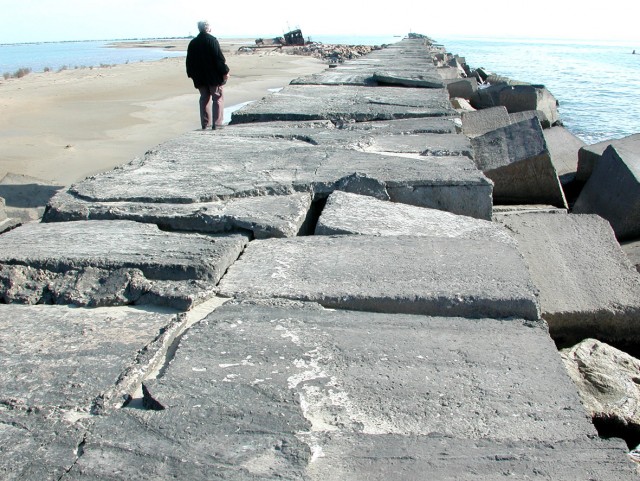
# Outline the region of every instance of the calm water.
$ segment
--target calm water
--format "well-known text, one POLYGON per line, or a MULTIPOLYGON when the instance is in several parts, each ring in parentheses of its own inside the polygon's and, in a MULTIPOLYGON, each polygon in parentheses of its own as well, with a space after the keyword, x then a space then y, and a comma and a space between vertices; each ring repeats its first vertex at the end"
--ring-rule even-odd
MULTIPOLYGON (((622 137, 640 132, 640 54, 632 55, 634 48, 640 53, 640 46, 604 43, 539 40, 488 39, 452 37, 438 37, 437 41, 445 45, 448 51, 463 56, 471 67, 483 67, 492 72, 518 80, 545 85, 560 103, 560 113, 565 126, 588 144, 603 140, 622 137)), ((107 41, 90 41, 32 44, 0 45, 0 73, 13 72, 25 66, 37 72, 48 68, 55 71, 63 67, 72 68, 157 60, 172 56, 184 56, 184 52, 174 52, 148 48, 107 48, 107 41)), ((387 36, 372 37, 309 35, 312 40, 327 43, 366 44, 372 45, 397 42, 401 37, 387 36)))

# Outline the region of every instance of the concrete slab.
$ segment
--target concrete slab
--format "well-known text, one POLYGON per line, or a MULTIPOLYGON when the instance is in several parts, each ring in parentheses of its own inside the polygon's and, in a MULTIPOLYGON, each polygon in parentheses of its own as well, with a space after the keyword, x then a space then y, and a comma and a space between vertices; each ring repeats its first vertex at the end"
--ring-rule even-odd
POLYGON ((156 226, 127 221, 79 221, 72 222, 41 224, 26 224, 0 237, 0 295, 4 302, 35 303, 72 303, 91 306, 142 303, 161 304, 183 310, 215 294, 215 286, 228 267, 238 258, 249 238, 241 234, 221 236, 161 232, 156 226))
POLYGON ((204 233, 250 232, 255 238, 282 237, 289 237, 297 235, 303 227, 311 206, 312 199, 310 193, 296 193, 289 195, 260 196, 229 199, 215 202, 173 203, 138 202, 94 202, 80 198, 66 191, 57 194, 50 202, 42 222, 62 222, 82 220, 129 220, 138 222, 155 224, 164 230, 194 231, 204 233))
POLYGON ((87 309, 62 306, 34 306, 0 305, 0 405, 15 405, 36 410, 50 408, 71 416, 75 413, 96 414, 110 408, 119 408, 159 361, 164 359, 163 353, 184 326, 183 318, 174 313, 146 311, 128 307, 87 309))
POLYGON ((406 118, 457 116, 456 112, 450 105, 448 94, 445 89, 435 89, 391 87, 327 86, 321 85, 290 85, 279 92, 270 95, 257 102, 252 103, 233 113, 231 124, 285 120, 295 121, 306 120, 352 120, 357 122, 406 118))
POLYGON ((595 432, 581 406, 577 394, 542 323, 519 320, 502 321, 375 314, 329 310, 299 303, 281 301, 228 303, 184 335, 173 360, 162 377, 145 385, 146 399, 160 410, 142 412, 125 409, 98 420, 87 435, 82 455, 68 475, 68 479, 132 478, 143 474, 149 478, 211 479, 211 473, 222 479, 419 479, 430 465, 446 479, 458 479, 461 472, 477 473, 477 479, 495 479, 496 473, 508 472, 543 478, 574 479, 576 472, 630 478, 631 468, 619 443, 593 439, 595 432))
POLYGON ((548 129, 544 129, 543 133, 547 147, 551 156, 551 160, 558 174, 562 179, 563 176, 571 178, 575 177, 578 164, 578 153, 581 148, 585 146, 584 142, 561 126, 555 126, 548 129))
POLYGON ((17 223, 24 223, 40 219, 44 213, 46 205, 53 195, 64 187, 60 185, 54 185, 42 180, 29 176, 20 174, 16 174, 9 172, 0 181, 0 197, 5 198, 5 209, 7 217, 17 220, 17 223))
POLYGON ((506 229, 499 225, 491 222, 453 214, 437 210, 378 200, 371 197, 336 191, 330 195, 317 223, 315 235, 337 235, 346 234, 390 236, 427 236, 431 237, 481 239, 516 244, 506 229))
POLYGON ((220 294, 229 297, 242 297, 246 296, 314 301, 327 307, 378 312, 452 316, 538 319, 539 314, 535 292, 523 259, 514 246, 501 242, 454 238, 348 236, 315 236, 287 239, 254 241, 248 246, 241 259, 232 266, 220 284, 220 294))
POLYGON ((89 201, 107 202, 186 203, 216 201, 242 197, 270 195, 288 195, 298 192, 308 192, 317 197, 325 197, 337 189, 366 194, 410 204, 431 207, 480 218, 490 218, 492 184, 476 167, 468 157, 453 156, 443 157, 422 156, 402 157, 361 152, 335 147, 314 146, 307 142, 274 138, 220 137, 204 132, 191 132, 161 145, 157 150, 125 167, 98 175, 73 186, 69 191, 79 198, 89 201))
POLYGON ((628 148, 622 145, 607 147, 577 199, 573 207, 573 212, 595 214, 599 215, 610 223, 619 241, 637 240, 640 236, 640 141, 635 148, 628 148))
POLYGON ((556 171, 549 154, 539 122, 535 118, 494 130, 471 139, 475 154, 476 165, 494 182, 494 203, 517 204, 535 203, 533 204, 547 203, 566 209, 567 205, 556 171))
POLYGON ((594 337, 606 341, 636 342, 640 337, 640 276, 631 265, 619 246, 608 223, 600 217, 593 215, 553 214, 535 213, 527 214, 506 215, 500 219, 516 238, 520 251, 526 260, 533 280, 538 289, 542 317, 548 322, 551 333, 562 345, 572 345, 587 337, 594 337))
POLYGON ((577 168, 576 179, 583 182, 587 181, 594 169, 596 165, 601 158, 606 148, 611 145, 637 151, 640 150, 640 133, 618 139, 613 139, 586 146, 582 146, 579 150, 578 155, 578 164, 577 168))
POLYGON ((498 106, 480 110, 467 112, 463 112, 461 117, 462 123, 462 130, 464 134, 471 138, 480 136, 497 129, 505 127, 511 124, 509 114, 504 106, 498 106))

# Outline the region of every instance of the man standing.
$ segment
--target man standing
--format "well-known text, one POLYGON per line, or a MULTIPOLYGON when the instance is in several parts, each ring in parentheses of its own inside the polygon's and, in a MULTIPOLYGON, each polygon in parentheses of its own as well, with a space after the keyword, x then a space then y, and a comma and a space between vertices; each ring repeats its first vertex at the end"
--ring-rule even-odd
POLYGON ((210 34, 210 24, 206 21, 199 21, 198 28, 200 33, 189 43, 187 52, 186 63, 187 76, 193 80, 194 86, 200 91, 200 116, 202 129, 221 127, 223 122, 224 110, 223 87, 228 78, 229 68, 226 64, 226 60, 221 50, 218 40, 210 34))

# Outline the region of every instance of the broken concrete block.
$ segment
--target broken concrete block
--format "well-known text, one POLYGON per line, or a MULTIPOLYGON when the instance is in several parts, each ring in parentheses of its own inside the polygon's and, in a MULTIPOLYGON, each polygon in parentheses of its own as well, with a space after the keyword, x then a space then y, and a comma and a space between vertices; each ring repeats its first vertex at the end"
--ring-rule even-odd
POLYGON ((228 267, 238 258, 249 238, 241 234, 219 236, 162 232, 154 225, 125 221, 79 221, 72 222, 41 224, 27 224, 0 237, 0 295, 4 302, 35 303, 73 303, 91 306, 155 302, 182 310, 215 294, 215 286, 228 267))
POLYGON ((372 197, 357 195, 335 190, 329 197, 316 226, 315 235, 334 235, 345 234, 395 236, 399 235, 481 239, 514 244, 514 240, 503 227, 491 222, 453 214, 437 210, 378 200, 372 197))
POLYGON ((640 237, 640 148, 629 149, 626 145, 610 146, 605 149, 602 157, 581 192, 573 207, 573 212, 598 214, 610 223, 619 241, 628 240, 634 240, 640 237))
POLYGON ((303 300, 318 302, 327 307, 393 313, 505 318, 514 316, 537 320, 539 314, 534 291, 524 261, 514 246, 501 242, 455 238, 349 236, 313 236, 287 239, 256 241, 250 243, 240 260, 233 265, 220 283, 220 294, 229 297, 246 296, 303 300))
POLYGON ((561 355, 568 372, 577 386, 583 404, 597 426, 615 428, 618 432, 623 431, 636 439, 640 429, 640 397, 637 386, 640 361, 624 352, 595 339, 586 339, 572 348, 562 349, 561 355))
POLYGON ((359 122, 363 121, 384 120, 415 117, 435 117, 455 115, 455 111, 450 106, 448 95, 444 89, 407 88, 401 87, 380 87, 305 85, 290 85, 280 91, 248 105, 233 113, 231 124, 285 120, 295 121, 306 120, 351 120, 359 122))
POLYGON ((571 345, 589 336, 612 342, 637 342, 640 337, 640 276, 630 263, 620 248, 608 223, 600 217, 593 215, 556 214, 535 213, 525 214, 505 215, 499 219, 514 235, 520 251, 525 258, 534 283, 538 288, 542 316, 548 323, 552 336, 560 345, 571 345))
POLYGON ((633 151, 640 151, 640 132, 620 139, 607 140, 598 143, 586 146, 583 145, 579 150, 578 155, 578 164, 576 176, 576 180, 586 182, 595 168, 595 166, 601 158, 606 148, 611 145, 633 151))
POLYGON ((43 222, 62 222, 82 220, 129 220, 138 222, 155 224, 165 230, 193 231, 203 233, 251 232, 255 238, 288 237, 297 235, 303 227, 311 206, 311 195, 307 193, 296 193, 289 195, 259 196, 236 198, 214 202, 175 203, 122 201, 108 202, 94 202, 72 195, 69 191, 57 193, 50 202, 43 218, 43 222))
POLYGON ((567 206, 558 176, 549 154, 541 127, 536 118, 503 127, 473 138, 471 142, 475 152, 475 160, 477 167, 494 182, 494 203, 546 203, 561 207, 567 206))
POLYGON ((497 129, 505 127, 511 124, 508 112, 504 106, 498 106, 470 112, 463 112, 461 119, 462 121, 462 130, 464 134, 471 138, 477 137, 497 129))
POLYGON ((63 413, 97 414, 108 408, 120 408, 148 373, 164 360, 164 353, 184 326, 184 319, 176 314, 159 313, 126 307, 87 309, 58 306, 34 306, 0 305, 0 404, 13 404, 36 410, 51 408, 63 413))

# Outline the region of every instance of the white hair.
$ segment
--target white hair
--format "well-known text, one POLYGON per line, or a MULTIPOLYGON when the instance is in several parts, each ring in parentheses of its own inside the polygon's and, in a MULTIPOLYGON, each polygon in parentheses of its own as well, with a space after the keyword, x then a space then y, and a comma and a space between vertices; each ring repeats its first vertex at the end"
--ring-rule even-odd
POLYGON ((209 32, 210 30, 210 25, 208 21, 204 20, 198 22, 198 30, 203 33, 209 32))

